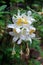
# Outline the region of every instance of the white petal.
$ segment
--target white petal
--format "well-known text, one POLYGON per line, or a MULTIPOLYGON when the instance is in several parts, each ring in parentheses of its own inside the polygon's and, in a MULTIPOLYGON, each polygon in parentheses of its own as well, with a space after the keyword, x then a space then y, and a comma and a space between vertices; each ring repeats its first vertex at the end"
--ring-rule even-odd
POLYGON ((34 22, 36 20, 33 18, 31 18, 31 21, 34 22))
POLYGON ((25 13, 24 12, 23 14, 20 15, 24 18, 26 17, 25 13))
POLYGON ((19 33, 21 30, 18 28, 16 28, 16 32, 19 33))
POLYGON ((20 16, 20 10, 18 10, 18 16, 20 16))
POLYGON ((29 20, 28 22, 30 26, 32 24, 33 23, 29 20))
POLYGON ((32 16, 27 17, 28 19, 29 20, 32 22, 36 21, 35 20, 32 16))
POLYGON ((31 34, 30 37, 33 38, 35 37, 35 34, 31 34))
POLYGON ((33 29, 31 30, 36 30, 36 28, 32 26, 30 26, 30 30, 33 29))
POLYGON ((10 35, 14 36, 14 33, 13 32, 9 32, 10 35))
POLYGON ((32 42, 32 40, 29 36, 28 39, 30 42, 31 44, 32 42))
POLYGON ((25 40, 25 36, 23 35, 22 34, 20 38, 23 40, 25 40))
POLYGON ((33 13, 30 11, 28 11, 27 14, 29 16, 33 13))
POLYGON ((16 19, 13 15, 12 20, 14 24, 16 21, 16 19))
POLYGON ((14 37, 13 40, 13 42, 16 42, 18 38, 19 37, 14 37))
POLYGON ((20 38, 17 43, 17 44, 21 44, 22 40, 20 38))
POLYGON ((14 28, 14 24, 8 24, 7 27, 10 28, 14 28))

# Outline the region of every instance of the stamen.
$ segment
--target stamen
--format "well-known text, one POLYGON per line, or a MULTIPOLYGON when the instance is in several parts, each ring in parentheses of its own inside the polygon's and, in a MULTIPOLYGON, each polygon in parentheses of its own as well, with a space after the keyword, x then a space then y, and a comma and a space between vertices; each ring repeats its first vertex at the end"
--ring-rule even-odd
POLYGON ((36 31, 31 29, 29 33, 31 34, 36 31))
POLYGON ((16 22, 17 25, 28 24, 27 20, 22 18, 21 20, 21 18, 17 20, 19 21, 16 22))

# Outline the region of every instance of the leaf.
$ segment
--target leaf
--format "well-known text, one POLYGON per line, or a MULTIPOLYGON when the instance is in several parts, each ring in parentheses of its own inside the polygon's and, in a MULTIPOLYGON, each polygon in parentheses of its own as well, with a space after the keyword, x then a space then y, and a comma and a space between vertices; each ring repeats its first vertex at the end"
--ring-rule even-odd
POLYGON ((3 11, 7 6, 6 5, 2 5, 0 8, 0 11, 3 11))
POLYGON ((37 47, 38 46, 39 48, 40 42, 38 39, 34 39, 31 45, 31 48, 36 48, 34 49, 39 50, 37 47))
POLYGON ((43 26, 41 25, 40 27, 39 25, 37 29, 42 32, 43 32, 43 26))
POLYGON ((0 12, 0 15, 7 14, 8 14, 10 13, 6 11, 4 12, 0 12))
POLYGON ((24 2, 24 0, 23 0, 11 0, 11 2, 17 2, 15 3, 24 2))
POLYGON ((33 61, 34 65, 40 65, 41 64, 40 61, 34 60, 33 61))
POLYGON ((4 26, 5 24, 4 20, 0 20, 0 26, 4 26))
POLYGON ((41 64, 40 61, 33 59, 32 58, 29 62, 29 65, 40 65, 41 64))

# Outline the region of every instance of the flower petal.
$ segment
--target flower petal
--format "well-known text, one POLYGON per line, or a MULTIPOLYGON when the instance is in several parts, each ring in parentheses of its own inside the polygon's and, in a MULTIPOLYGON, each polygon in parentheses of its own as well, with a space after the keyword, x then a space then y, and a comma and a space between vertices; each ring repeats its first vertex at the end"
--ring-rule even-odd
POLYGON ((28 39, 30 42, 31 44, 32 42, 32 40, 29 36, 28 39))
POLYGON ((31 17, 31 21, 34 22, 35 20, 35 19, 31 17))
POLYGON ((32 33, 30 36, 32 38, 36 37, 34 36, 36 35, 32 33))
POLYGON ((36 28, 32 26, 29 27, 31 31, 32 28, 32 30, 36 30, 36 28))
POLYGON ((14 24, 16 21, 16 19, 13 15, 12 20, 14 24))
POLYGON ((20 38, 17 43, 17 44, 21 44, 22 40, 20 38))
POLYGON ((13 40, 13 42, 16 42, 18 38, 19 37, 14 37, 13 40))
POLYGON ((20 16, 20 10, 18 10, 18 16, 20 16))
POLYGON ((13 32, 9 32, 10 35, 14 36, 14 33, 13 32))
POLYGON ((14 24, 8 24, 7 27, 10 28, 14 28, 14 24))
POLYGON ((25 36, 23 35, 22 34, 20 38, 23 40, 25 40, 25 36))
POLYGON ((30 11, 28 11, 27 14, 29 16, 33 13, 30 11))
POLYGON ((16 28, 16 32, 19 33, 20 33, 21 30, 18 28, 16 28))

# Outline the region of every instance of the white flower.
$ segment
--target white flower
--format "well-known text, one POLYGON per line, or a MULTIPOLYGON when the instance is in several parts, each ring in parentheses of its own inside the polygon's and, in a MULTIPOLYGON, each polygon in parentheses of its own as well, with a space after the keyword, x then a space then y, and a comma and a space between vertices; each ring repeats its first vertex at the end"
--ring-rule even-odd
POLYGON ((13 40, 15 42, 17 41, 18 44, 20 44, 22 42, 23 39, 24 41, 28 41, 29 39, 30 43, 32 43, 32 39, 35 37, 35 34, 34 33, 36 29, 31 25, 35 20, 34 18, 32 18, 32 16, 31 16, 31 11, 28 11, 28 14, 26 15, 26 13, 20 14, 20 11, 18 10, 18 14, 17 15, 15 15, 12 17, 13 24, 8 24, 7 26, 8 28, 12 28, 13 30, 12 32, 9 32, 10 35, 12 35, 14 37, 13 40), (18 41, 17 40, 18 40, 18 41))
POLYGON ((32 39, 36 36, 35 35, 34 33, 36 29, 32 26, 31 25, 28 29, 27 31, 27 29, 23 29, 21 32, 21 34, 20 39, 26 41, 28 41, 29 39, 30 43, 32 43, 32 39))
POLYGON ((20 10, 18 10, 18 14, 17 15, 13 15, 12 19, 14 24, 15 23, 18 25, 29 24, 31 24, 36 20, 31 16, 32 12, 30 11, 27 12, 27 16, 26 13, 24 13, 20 14, 20 10))

